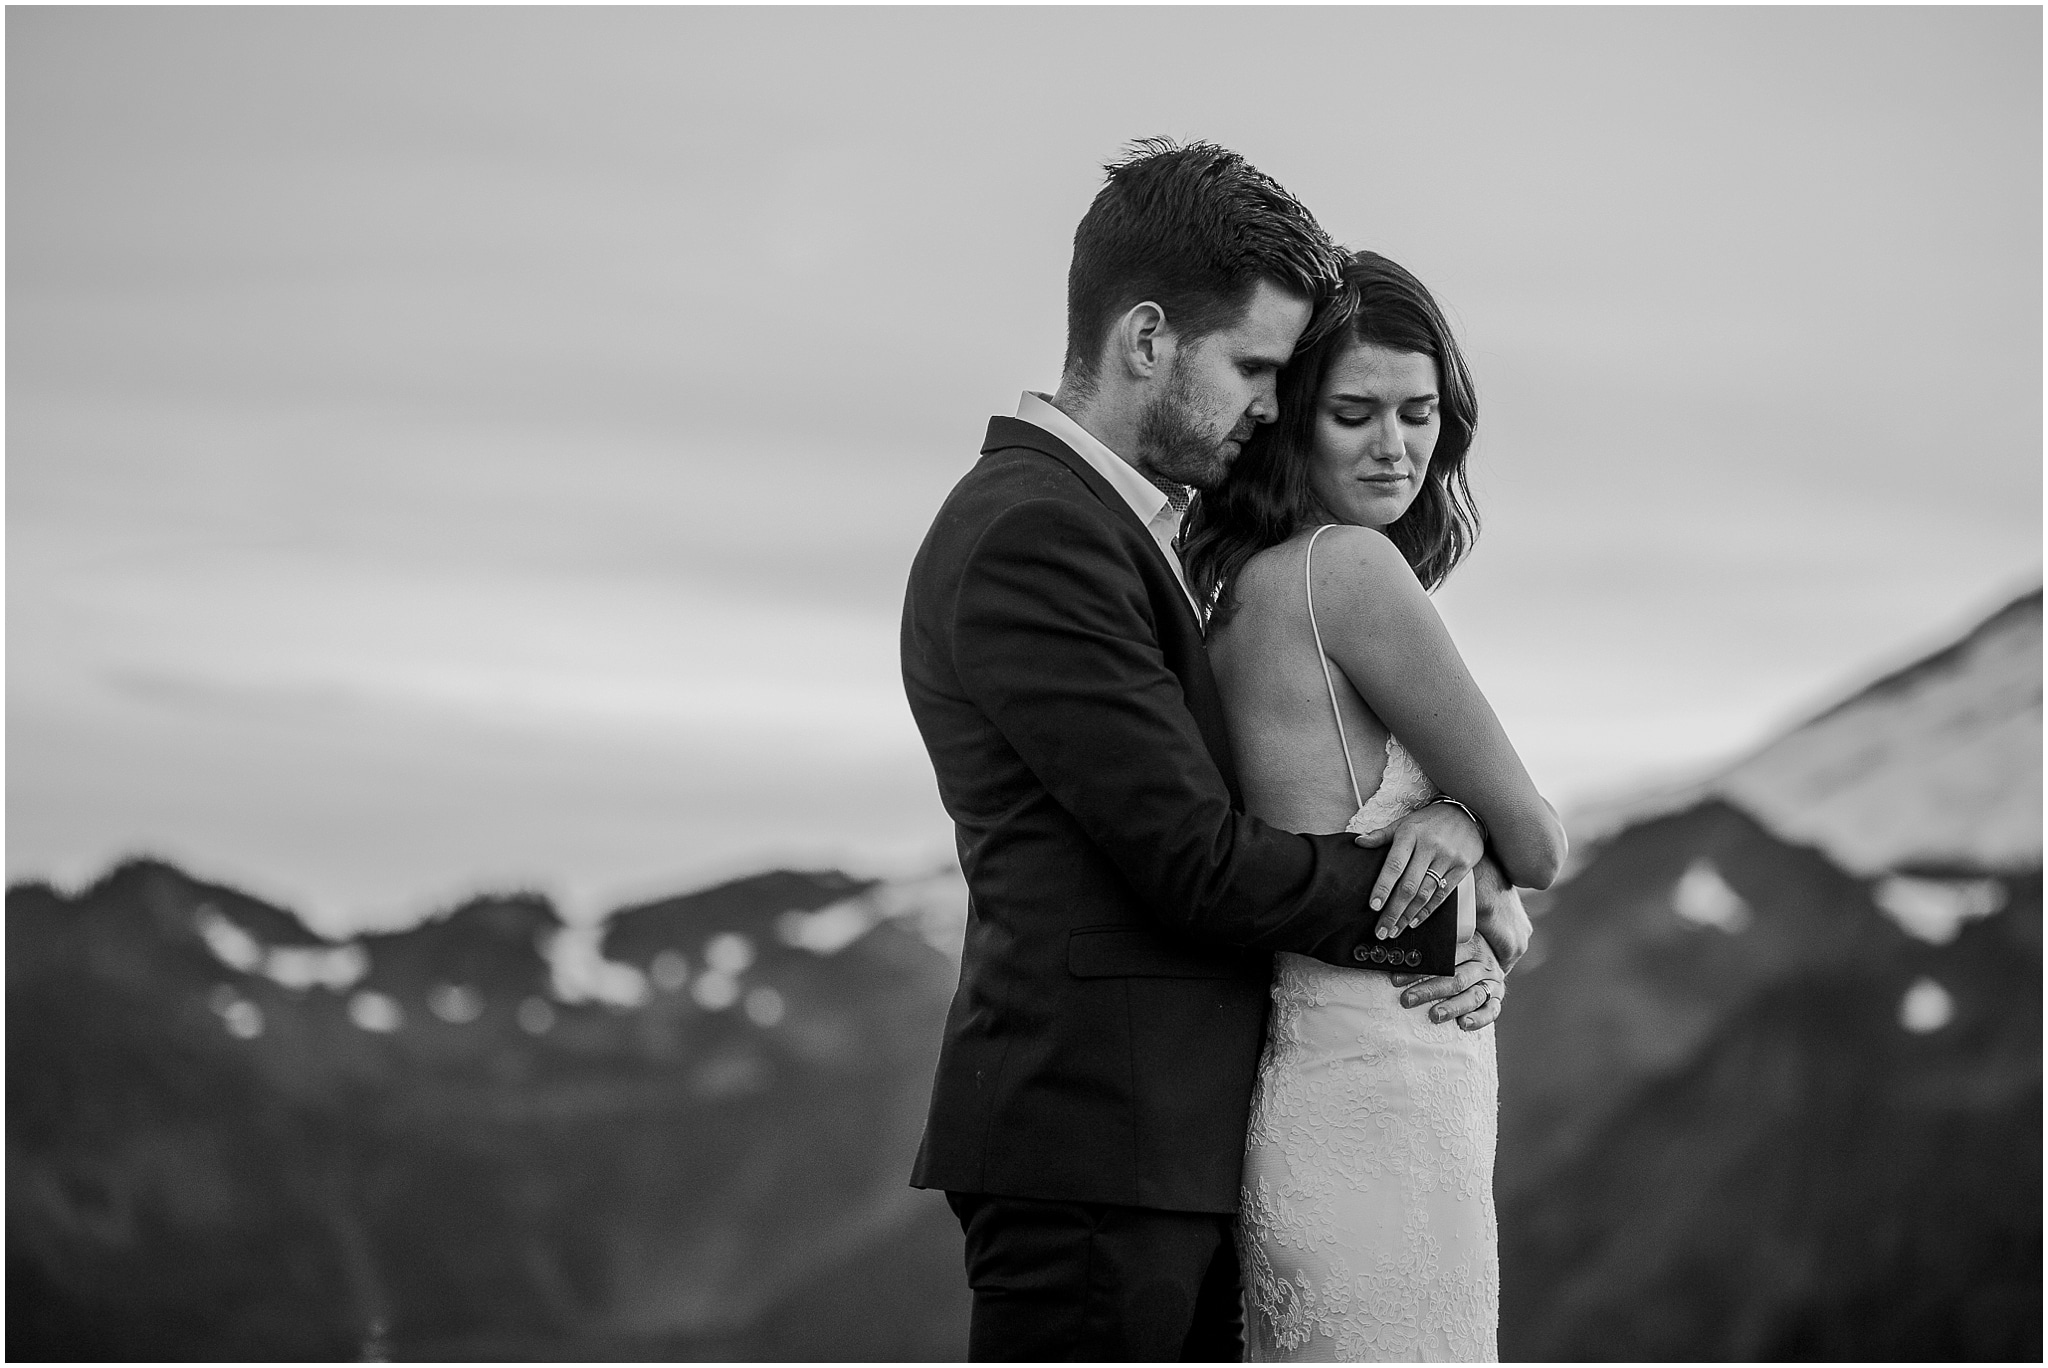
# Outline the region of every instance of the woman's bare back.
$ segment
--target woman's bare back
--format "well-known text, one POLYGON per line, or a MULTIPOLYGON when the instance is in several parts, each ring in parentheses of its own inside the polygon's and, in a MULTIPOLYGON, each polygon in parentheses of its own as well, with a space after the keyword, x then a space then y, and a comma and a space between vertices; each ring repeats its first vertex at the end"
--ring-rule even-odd
MULTIPOLYGON (((1221 692, 1247 813, 1276 826, 1296 832, 1341 832, 1359 806, 1343 761, 1318 648, 1309 622, 1304 589, 1306 551, 1312 532, 1303 532, 1250 558, 1233 584, 1234 611, 1209 633, 1210 662, 1221 692)), ((1331 670, 1361 796, 1378 788, 1386 760, 1387 728, 1351 687, 1340 669, 1331 670)))
MULTIPOLYGON (((1386 975, 1281 953, 1275 955, 1272 1014, 1249 1121, 1237 1234, 1244 1288, 1247 1361, 1488 1360, 1497 1357, 1498 1257, 1491 1179, 1498 1078, 1492 1038, 1404 1007, 1386 975)), ((1334 665, 1326 678, 1304 579, 1312 532, 1260 553, 1239 573, 1234 610, 1209 638, 1248 812, 1295 830, 1338 831, 1373 812, 1389 822, 1430 801, 1436 789, 1334 665), (1352 749, 1347 768, 1332 710, 1333 698, 1352 749)), ((1348 605, 1317 594, 1316 622, 1324 626, 1348 605)))

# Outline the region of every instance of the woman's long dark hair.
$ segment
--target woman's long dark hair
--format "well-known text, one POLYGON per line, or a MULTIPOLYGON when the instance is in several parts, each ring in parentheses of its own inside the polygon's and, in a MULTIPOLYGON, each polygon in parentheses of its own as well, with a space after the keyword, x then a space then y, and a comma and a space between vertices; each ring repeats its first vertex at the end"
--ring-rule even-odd
POLYGON ((1250 557, 1291 537, 1320 514, 1308 481, 1318 398, 1331 361, 1356 342, 1433 357, 1439 374, 1442 426, 1423 486, 1405 514, 1385 530, 1427 589, 1435 589, 1477 541, 1480 520, 1466 480, 1466 459, 1476 431, 1477 405, 1469 369, 1444 317, 1428 290, 1407 270, 1377 253, 1363 250, 1350 257, 1339 292, 1280 379, 1280 418, 1256 432, 1219 486, 1200 493, 1188 516, 1182 541, 1184 562, 1198 594, 1219 623, 1229 617, 1234 580, 1250 557))

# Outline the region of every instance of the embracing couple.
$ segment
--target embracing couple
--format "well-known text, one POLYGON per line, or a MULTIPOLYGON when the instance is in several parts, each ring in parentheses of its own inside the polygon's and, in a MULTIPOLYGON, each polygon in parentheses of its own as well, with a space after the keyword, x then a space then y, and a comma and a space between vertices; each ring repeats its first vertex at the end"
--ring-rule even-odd
POLYGON ((1440 311, 1420 282, 1378 254, 1340 252, 1302 205, 1232 151, 1148 140, 1116 165, 1076 232, 1069 280, 1067 353, 1056 394, 1023 394, 1016 416, 992 418, 980 458, 939 511, 911 571, 900 642, 906 690, 952 820, 972 903, 914 1185, 944 1190, 965 1231, 973 1359, 1494 1359, 1499 1266, 1491 1184, 1498 1098, 1491 1025, 1530 931, 1514 887, 1548 885, 1563 861, 1565 838, 1426 597, 1471 546, 1477 523, 1463 472, 1477 417, 1472 381, 1440 311), (1477 924, 1437 975, 1395 975, 1384 945, 1411 942, 1471 874, 1477 924))

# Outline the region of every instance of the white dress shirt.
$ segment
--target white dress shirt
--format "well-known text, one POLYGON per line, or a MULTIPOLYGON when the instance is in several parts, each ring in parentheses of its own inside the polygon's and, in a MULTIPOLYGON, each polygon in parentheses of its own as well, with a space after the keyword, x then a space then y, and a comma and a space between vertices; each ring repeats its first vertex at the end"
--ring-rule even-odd
POLYGON ((1016 417, 1040 428, 1063 442, 1102 476, 1128 504, 1153 537, 1200 619, 1204 618, 1173 544, 1179 533, 1187 506, 1184 499, 1177 508, 1165 493, 1042 394, 1029 391, 1022 393, 1016 417))

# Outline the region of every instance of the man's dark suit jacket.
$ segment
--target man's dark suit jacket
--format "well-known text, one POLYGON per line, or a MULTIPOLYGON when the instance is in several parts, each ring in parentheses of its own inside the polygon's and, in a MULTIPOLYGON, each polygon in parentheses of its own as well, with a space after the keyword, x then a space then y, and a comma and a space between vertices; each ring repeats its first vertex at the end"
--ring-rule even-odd
POLYGON ((911 568, 900 641, 906 690, 950 815, 971 897, 959 987, 951 1005, 914 1185, 962 1192, 1221 1213, 1235 1212, 1251 1094, 1266 1021, 1271 950, 1285 949, 1344 964, 1371 935, 1367 898, 1384 858, 1341 835, 1295 836, 1242 815, 1221 701, 1205 655, 1202 627, 1159 546, 1121 496, 1075 452, 1032 423, 995 417, 978 463, 945 501, 911 568))

